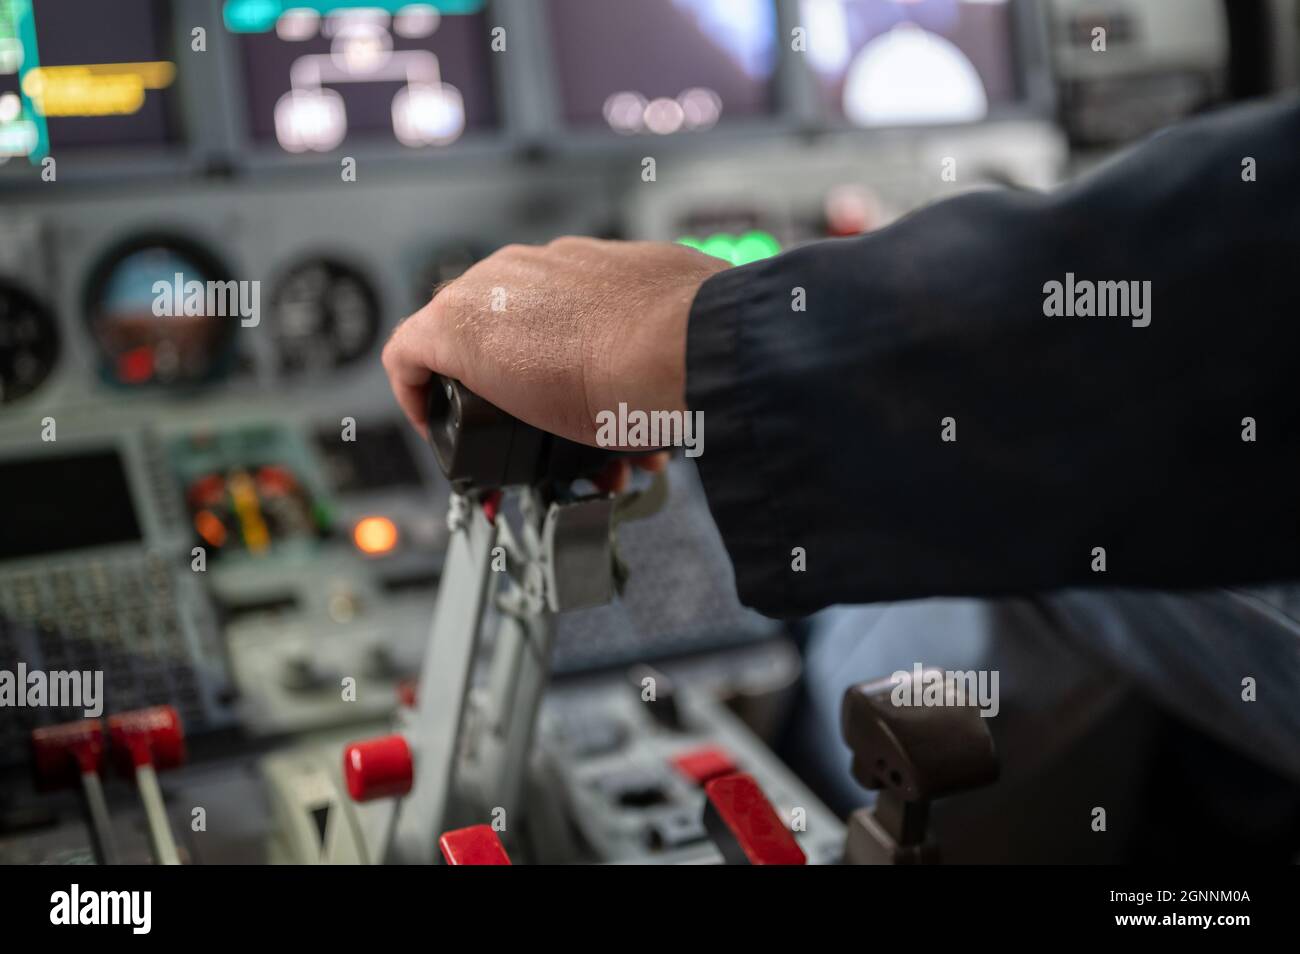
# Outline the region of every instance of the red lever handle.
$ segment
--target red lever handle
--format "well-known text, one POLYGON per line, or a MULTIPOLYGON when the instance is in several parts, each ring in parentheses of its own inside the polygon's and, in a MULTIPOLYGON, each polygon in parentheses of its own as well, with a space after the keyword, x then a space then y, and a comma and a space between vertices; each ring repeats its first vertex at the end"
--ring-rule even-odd
POLYGON ((35 778, 39 789, 49 790, 75 784, 79 774, 98 773, 102 771, 106 752, 103 725, 99 719, 88 719, 57 725, 37 728, 31 732, 31 746, 35 778))
POLYGON ((184 733, 178 713, 173 706, 160 705, 110 716, 107 721, 108 734, 120 769, 129 776, 138 766, 151 765, 159 771, 176 767, 183 763, 185 758, 184 733))
POLYGON ((344 749, 344 773, 349 793, 354 801, 363 802, 384 798, 406 795, 412 789, 414 773, 413 757, 406 739, 398 733, 351 744, 344 749))
POLYGON ((780 865, 806 865, 806 856, 752 776, 740 772, 709 781, 704 788, 707 798, 704 821, 706 827, 728 864, 780 865))
POLYGON ((439 840, 439 846, 448 865, 508 865, 512 864, 496 832, 490 825, 482 824, 444 833, 439 840))

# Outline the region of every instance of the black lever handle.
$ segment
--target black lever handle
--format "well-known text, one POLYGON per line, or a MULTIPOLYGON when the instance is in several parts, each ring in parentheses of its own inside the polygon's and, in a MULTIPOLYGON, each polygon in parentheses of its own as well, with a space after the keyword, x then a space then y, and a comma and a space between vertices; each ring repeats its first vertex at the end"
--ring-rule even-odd
POLYGON ((428 432, 440 469, 458 492, 498 489, 504 487, 569 481, 598 473, 617 452, 580 444, 548 433, 512 417, 452 378, 437 375, 431 383, 428 399, 428 432))

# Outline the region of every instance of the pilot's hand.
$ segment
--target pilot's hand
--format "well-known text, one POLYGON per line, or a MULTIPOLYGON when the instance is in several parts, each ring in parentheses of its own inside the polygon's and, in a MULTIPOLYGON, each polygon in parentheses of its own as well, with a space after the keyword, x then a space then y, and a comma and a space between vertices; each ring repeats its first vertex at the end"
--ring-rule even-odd
POLYGON ((685 359, 688 316, 696 291, 705 279, 728 265, 722 261, 676 244, 560 238, 543 247, 513 245, 500 249, 436 292, 431 301, 400 325, 384 348, 383 362, 397 400, 412 423, 426 434, 426 390, 433 372, 454 378, 506 412, 536 427, 582 443, 596 444, 596 415, 626 402, 629 410, 685 410, 685 359))

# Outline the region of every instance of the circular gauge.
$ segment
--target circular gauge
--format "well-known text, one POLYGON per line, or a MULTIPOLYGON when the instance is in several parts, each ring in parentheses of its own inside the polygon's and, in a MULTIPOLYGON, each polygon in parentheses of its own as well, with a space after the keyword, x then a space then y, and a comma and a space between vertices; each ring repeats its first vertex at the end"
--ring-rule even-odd
POLYGON ((99 353, 102 373, 111 382, 125 387, 197 385, 215 380, 228 371, 233 361, 235 331, 242 326, 250 297, 244 291, 248 284, 230 281, 228 272, 213 255, 191 241, 174 237, 143 236, 114 247, 96 266, 86 286, 86 316, 99 353))
POLYGON ((51 312, 25 291, 9 284, 0 284, 0 405, 13 402, 35 391, 51 373, 59 354, 59 336, 56 322, 51 312))
POLYGON ((359 270, 335 260, 322 258, 303 262, 290 269, 278 285, 271 300, 270 326, 277 345, 281 369, 288 374, 327 372, 363 357, 376 343, 380 327, 380 308, 377 293, 359 270))

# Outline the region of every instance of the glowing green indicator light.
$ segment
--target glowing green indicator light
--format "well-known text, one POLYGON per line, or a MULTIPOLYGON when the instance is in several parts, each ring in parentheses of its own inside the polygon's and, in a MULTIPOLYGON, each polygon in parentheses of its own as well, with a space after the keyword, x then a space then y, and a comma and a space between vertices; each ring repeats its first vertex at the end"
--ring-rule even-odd
POLYGON ((697 250, 729 262, 734 265, 742 265, 768 258, 780 253, 781 245, 773 235, 763 230, 752 230, 738 236, 722 233, 716 233, 704 239, 700 239, 693 236, 684 236, 677 239, 677 243, 697 250))

